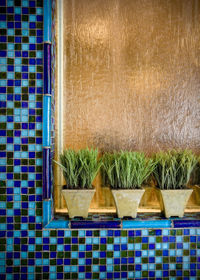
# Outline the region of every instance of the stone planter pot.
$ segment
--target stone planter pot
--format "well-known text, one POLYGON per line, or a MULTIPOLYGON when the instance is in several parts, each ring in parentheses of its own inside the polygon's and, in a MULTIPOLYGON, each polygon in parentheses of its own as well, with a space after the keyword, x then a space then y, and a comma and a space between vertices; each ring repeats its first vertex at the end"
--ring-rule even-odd
POLYGON ((161 190, 157 188, 156 187, 156 192, 159 202, 160 202, 161 210, 165 215, 166 218, 173 217, 171 216, 178 217, 182 217, 184 216, 184 212, 188 201, 191 195, 193 190, 191 189, 171 190, 161 190))
POLYGON ((119 218, 122 218, 126 216, 134 218, 136 218, 137 214, 138 207, 142 197, 145 191, 144 189, 138 190, 130 190, 124 189, 122 190, 112 190, 112 192, 116 206, 117 212, 119 218))
POLYGON ((87 218, 88 216, 88 212, 92 198, 93 198, 95 191, 94 189, 74 190, 68 190, 64 189, 63 191, 62 189, 62 193, 66 202, 66 203, 68 210, 69 218, 80 217, 87 218))

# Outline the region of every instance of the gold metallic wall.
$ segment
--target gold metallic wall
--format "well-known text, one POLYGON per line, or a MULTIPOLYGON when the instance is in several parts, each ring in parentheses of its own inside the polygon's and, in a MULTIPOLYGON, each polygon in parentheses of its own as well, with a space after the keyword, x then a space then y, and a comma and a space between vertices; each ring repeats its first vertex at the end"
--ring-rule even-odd
MULTIPOLYGON (((200 147, 200 0, 64 0, 64 73, 65 77, 64 94, 64 148, 69 147, 77 149, 88 146, 98 147, 101 151, 125 149, 142 150, 150 154, 161 149, 178 148, 190 148, 199 153, 200 147)), ((106 199, 101 200, 104 205, 106 199)))

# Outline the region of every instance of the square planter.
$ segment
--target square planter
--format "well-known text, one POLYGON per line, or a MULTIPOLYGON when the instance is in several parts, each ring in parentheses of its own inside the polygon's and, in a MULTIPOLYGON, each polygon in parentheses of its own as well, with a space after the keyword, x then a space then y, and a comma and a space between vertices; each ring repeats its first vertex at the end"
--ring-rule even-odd
POLYGON ((112 190, 112 192, 116 206, 118 217, 121 218, 128 216, 129 217, 136 218, 137 214, 138 207, 142 197, 145 191, 144 189, 138 190, 132 189, 130 190, 124 189, 122 190, 112 190))
POLYGON ((88 190, 89 189, 73 190, 69 189, 69 190, 64 189, 63 191, 62 189, 62 193, 66 202, 67 208, 68 208, 69 218, 80 217, 87 218, 88 216, 88 212, 92 198, 93 198, 95 191, 96 190, 92 189, 88 190))
POLYGON ((159 202, 160 202, 161 210, 165 215, 166 218, 173 217, 182 217, 184 216, 184 212, 188 201, 191 195, 193 190, 192 189, 188 189, 168 190, 161 190, 157 188, 156 187, 156 192, 159 202))

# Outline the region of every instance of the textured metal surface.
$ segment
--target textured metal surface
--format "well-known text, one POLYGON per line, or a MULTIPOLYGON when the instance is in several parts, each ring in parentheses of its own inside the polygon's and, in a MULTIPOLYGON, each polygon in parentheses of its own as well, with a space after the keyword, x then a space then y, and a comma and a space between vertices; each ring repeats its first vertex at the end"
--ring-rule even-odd
POLYGON ((65 118, 64 132, 65 146, 77 148, 94 145, 99 147, 103 150, 124 149, 138 149, 152 152, 157 150, 175 147, 182 148, 189 147, 198 151, 200 147, 200 107, 199 103, 200 91, 200 28, 200 1, 191 1, 119 0, 100 0, 91 1, 69 0, 65 2, 65 31, 64 56, 66 81, 65 88, 65 118))
POLYGON ((150 154, 160 149, 179 148, 189 148, 199 152, 200 144, 200 42, 200 1, 167 0, 92 0, 65 0, 64 5, 64 62, 65 83, 64 93, 64 147, 79 148, 87 146, 97 146, 101 151, 118 149, 133 149, 142 150, 150 154))

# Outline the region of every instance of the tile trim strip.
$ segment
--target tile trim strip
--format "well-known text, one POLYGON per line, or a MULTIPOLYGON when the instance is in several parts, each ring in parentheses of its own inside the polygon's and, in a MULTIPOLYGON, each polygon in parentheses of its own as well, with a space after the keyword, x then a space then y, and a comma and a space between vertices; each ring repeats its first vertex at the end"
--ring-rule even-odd
POLYGON ((52 201, 49 199, 47 200, 43 200, 43 227, 44 227, 48 224, 52 217, 51 209, 52 205, 52 201))
POLYGON ((141 228, 170 228, 171 226, 171 220, 161 220, 147 221, 149 220, 143 221, 139 221, 131 220, 125 221, 126 220, 122 221, 122 228, 126 229, 141 228))
POLYGON ((43 25, 44 29, 44 42, 51 42, 51 13, 52 10, 51 3, 52 5, 51 0, 45 0, 44 2, 43 0, 44 6, 44 27, 43 25))
POLYGON ((51 151, 49 147, 43 147, 43 199, 50 199, 51 197, 51 151))
POLYGON ((188 227, 186 228, 191 227, 200 227, 200 220, 173 220, 173 228, 184 228, 188 227))
POLYGON ((51 0, 43 1, 44 5, 43 14, 43 31, 44 55, 43 64, 44 68, 43 77, 43 95, 44 93, 43 100, 43 200, 43 225, 44 227, 49 224, 52 218, 53 214, 53 203, 50 199, 52 195, 51 192, 51 183, 52 185, 51 178, 51 43, 52 13, 51 0))
POLYGON ((90 228, 94 229, 117 228, 121 228, 121 221, 73 221, 73 219, 70 223, 70 228, 73 229, 77 229, 90 228))
POLYGON ((51 94, 51 43, 44 43, 44 67, 43 80, 44 94, 51 94))
POLYGON ((69 229, 69 221, 67 220, 51 220, 53 221, 49 221, 51 222, 45 226, 45 229, 69 229))
POLYGON ((51 143, 51 96, 49 95, 44 95, 43 98, 43 147, 50 147, 51 143))

